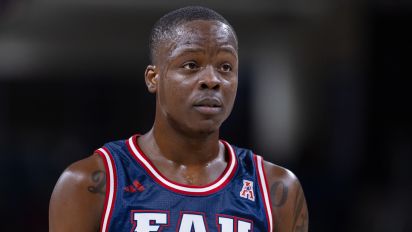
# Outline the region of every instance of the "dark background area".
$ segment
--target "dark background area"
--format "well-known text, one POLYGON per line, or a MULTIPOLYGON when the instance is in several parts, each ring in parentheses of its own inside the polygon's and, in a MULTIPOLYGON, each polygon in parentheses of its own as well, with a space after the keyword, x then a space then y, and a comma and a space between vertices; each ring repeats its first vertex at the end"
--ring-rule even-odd
POLYGON ((106 142, 126 138, 135 133, 143 133, 151 127, 154 115, 154 98, 145 88, 143 73, 148 61, 148 38, 151 27, 158 18, 170 10, 189 4, 198 4, 210 7, 223 14, 236 29, 240 43, 240 64, 238 96, 234 111, 222 129, 222 138, 236 145, 251 148, 268 160, 292 170, 299 178, 304 188, 310 213, 310 231, 412 231, 412 218, 410 212, 412 205, 412 171, 411 84, 411 46, 412 4, 407 1, 328 1, 324 0, 308 1, 297 0, 257 1, 174 1, 82 0, 0 0, 0 213, 2 220, 0 231, 48 231, 48 201, 58 177, 69 164, 87 156, 106 142))

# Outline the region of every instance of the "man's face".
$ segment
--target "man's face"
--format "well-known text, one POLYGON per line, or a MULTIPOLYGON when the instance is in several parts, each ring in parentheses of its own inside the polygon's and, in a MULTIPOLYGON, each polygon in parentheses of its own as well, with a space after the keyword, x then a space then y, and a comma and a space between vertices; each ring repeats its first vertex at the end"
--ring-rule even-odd
POLYGON ((217 131, 222 123, 229 115, 233 106, 236 94, 238 79, 238 59, 236 39, 230 27, 218 21, 195 20, 182 24, 176 28, 176 39, 170 40, 160 47, 156 60, 157 72, 156 94, 157 108, 156 117, 163 119, 179 131, 193 135, 200 134, 209 134, 217 131))

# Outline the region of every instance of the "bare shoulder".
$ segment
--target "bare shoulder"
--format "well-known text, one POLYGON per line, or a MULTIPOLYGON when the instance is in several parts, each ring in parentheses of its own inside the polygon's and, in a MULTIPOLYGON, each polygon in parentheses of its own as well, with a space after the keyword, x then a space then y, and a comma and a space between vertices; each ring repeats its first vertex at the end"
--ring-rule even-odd
POLYGON ((102 213, 105 197, 106 175, 103 160, 96 154, 89 157, 71 164, 62 174, 57 182, 52 194, 49 207, 49 225, 50 231, 97 231, 99 227, 100 219, 102 213))
POLYGON ((267 178, 271 201, 274 220, 274 228, 276 232, 290 231, 297 232, 304 232, 308 231, 308 213, 306 201, 302 187, 298 179, 294 173, 287 169, 266 161, 264 163, 264 167, 267 178))
POLYGON ((103 188, 105 184, 105 168, 102 159, 96 154, 95 154, 84 159, 78 161, 72 164, 64 170, 57 183, 53 192, 52 198, 54 194, 60 193, 60 189, 66 189, 63 193, 81 190, 83 192, 82 190, 87 190, 88 192, 104 194, 105 188, 103 188), (98 183, 103 185, 95 185, 98 183), (92 185, 95 188, 91 188, 92 185))
POLYGON ((287 199, 289 193, 293 192, 302 192, 303 195, 303 190, 299 181, 298 177, 291 171, 281 166, 272 163, 264 160, 264 167, 267 178, 268 184, 269 189, 271 193, 273 192, 277 197, 272 199, 272 204, 277 205, 282 205, 287 199))
POLYGON ((281 182, 285 185, 290 186, 294 185, 299 184, 299 181, 295 174, 291 171, 285 168, 267 161, 264 161, 264 167, 268 181, 269 182, 281 182))

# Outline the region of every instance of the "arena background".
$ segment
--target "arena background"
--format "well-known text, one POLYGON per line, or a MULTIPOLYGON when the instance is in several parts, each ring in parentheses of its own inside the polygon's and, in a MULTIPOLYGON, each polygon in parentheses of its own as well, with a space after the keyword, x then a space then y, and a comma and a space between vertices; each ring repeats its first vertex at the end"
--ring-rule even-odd
POLYGON ((234 111, 222 129, 222 137, 234 144, 252 148, 267 159, 290 169, 298 175, 305 190, 310 214, 310 231, 382 231, 401 232, 412 231, 411 205, 412 149, 411 107, 412 91, 407 79, 411 77, 411 47, 412 4, 408 1, 380 0, 376 1, 288 0, 191 1, 85 0, 0 0, 0 214, 1 218, 0 231, 48 231, 48 203, 53 187, 64 168, 74 161, 84 158, 106 142, 145 132, 150 128, 154 115, 154 97, 147 92, 142 75, 148 62, 148 35, 155 20, 168 11, 189 4, 208 6, 223 14, 235 27, 240 41, 240 80, 238 96, 234 111))

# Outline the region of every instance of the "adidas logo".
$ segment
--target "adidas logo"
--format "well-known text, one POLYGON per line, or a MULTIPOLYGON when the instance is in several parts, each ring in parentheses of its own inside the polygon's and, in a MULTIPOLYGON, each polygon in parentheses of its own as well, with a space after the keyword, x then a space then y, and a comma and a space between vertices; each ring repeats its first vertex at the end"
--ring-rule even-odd
POLYGON ((140 191, 138 192, 142 192, 146 189, 144 187, 139 181, 135 180, 134 180, 132 185, 126 186, 124 187, 124 191, 127 192, 136 193, 134 192, 140 191))

